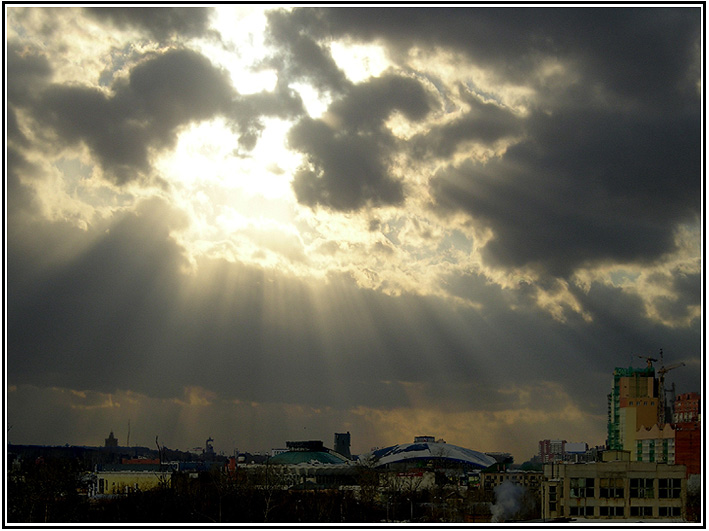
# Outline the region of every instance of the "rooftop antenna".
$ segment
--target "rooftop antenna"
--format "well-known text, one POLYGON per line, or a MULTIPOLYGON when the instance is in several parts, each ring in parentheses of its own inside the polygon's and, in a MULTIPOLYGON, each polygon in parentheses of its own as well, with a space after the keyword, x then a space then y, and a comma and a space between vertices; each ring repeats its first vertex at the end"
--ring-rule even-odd
POLYGON ((130 419, 128 419, 128 427, 127 442, 126 444, 129 449, 130 447, 130 419))

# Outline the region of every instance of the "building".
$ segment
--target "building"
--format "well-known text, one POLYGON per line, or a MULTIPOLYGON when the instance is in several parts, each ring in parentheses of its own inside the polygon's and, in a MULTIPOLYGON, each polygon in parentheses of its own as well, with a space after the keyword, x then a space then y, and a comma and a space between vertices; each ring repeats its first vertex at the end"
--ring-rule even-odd
POLYGON ((485 453, 446 443, 429 436, 415 437, 414 443, 406 443, 375 450, 360 459, 371 461, 376 467, 403 468, 438 468, 485 469, 497 463, 497 459, 485 453))
POLYGON ((636 434, 636 450, 634 456, 634 460, 641 462, 654 462, 658 463, 675 464, 675 431, 671 424, 664 424, 661 428, 659 424, 656 424, 650 428, 641 427, 636 434))
POLYGON ((542 463, 561 462, 564 458, 566 440, 551 440, 547 439, 545 440, 539 441, 539 456, 542 463))
POLYGON ((113 430, 112 432, 111 430, 109 437, 105 439, 105 447, 113 448, 118 447, 118 441, 114 436, 113 430))
POLYGON ((566 459, 572 459, 576 456, 585 454, 588 450, 588 444, 584 442, 567 442, 564 449, 564 455, 566 459))
POLYGON ((681 423, 700 422, 700 397, 699 393, 693 392, 676 395, 673 407, 673 423, 677 424, 681 423))
POLYGON ((548 464, 544 466, 544 480, 542 488, 542 515, 544 519, 580 517, 590 519, 625 519, 632 518, 685 520, 687 483, 685 466, 630 461, 630 452, 620 451, 609 451, 604 453, 602 462, 579 464, 548 464))
POLYGON ((277 453, 268 458, 265 465, 248 465, 243 469, 257 482, 265 482, 269 485, 284 489, 310 490, 336 489, 355 484, 357 471, 352 462, 347 460, 341 455, 325 447, 322 441, 315 440, 286 442, 287 451, 277 453))
POLYGON ((537 457, 542 464, 565 462, 571 462, 576 463, 594 461, 597 459, 598 447, 589 449, 588 443, 583 442, 569 442, 565 440, 554 440, 546 439, 539 442, 539 452, 537 457))
POLYGON ((543 477, 543 473, 538 471, 514 470, 497 471, 495 470, 487 470, 480 472, 480 480, 479 487, 488 491, 492 491, 498 486, 505 482, 509 482, 523 486, 529 490, 534 492, 538 491, 542 483, 543 477))
POLYGON ((640 426, 652 426, 658 423, 658 415, 659 399, 657 395, 657 382, 655 378, 655 369, 649 365, 645 368, 615 368, 613 375, 613 383, 612 390, 608 397, 608 438, 607 447, 612 450, 636 451, 636 435, 640 426))
POLYGON ((270 457, 267 462, 270 465, 288 465, 317 464, 330 464, 345 465, 349 462, 342 456, 324 447, 322 441, 288 441, 286 444, 288 450, 284 452, 280 452, 270 457))
POLYGON ((350 452, 350 433, 349 432, 345 433, 334 433, 334 451, 338 453, 348 459, 352 459, 352 456, 350 452))
POLYGON ((133 492, 150 490, 161 486, 170 487, 173 468, 165 465, 149 463, 151 464, 99 464, 95 467, 92 484, 89 489, 89 495, 93 497, 104 495, 125 495, 133 492))
POLYGON ((701 474, 701 466, 702 444, 701 431, 700 422, 689 422, 675 424, 675 464, 686 466, 687 472, 687 477, 701 474))

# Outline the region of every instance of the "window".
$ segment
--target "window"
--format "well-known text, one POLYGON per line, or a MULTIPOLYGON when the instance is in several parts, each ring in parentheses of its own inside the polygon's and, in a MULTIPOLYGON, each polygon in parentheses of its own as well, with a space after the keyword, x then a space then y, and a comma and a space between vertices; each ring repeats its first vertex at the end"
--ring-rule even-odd
POLYGON ((658 493, 660 498, 681 498, 681 478, 662 478, 658 480, 658 493))
POLYGON ((594 497, 594 478, 570 478, 570 497, 575 498, 581 498, 594 497))
POLYGON ((602 506, 598 509, 600 509, 600 516, 609 516, 624 517, 624 506, 602 506))
POLYGON ((569 509, 569 516, 594 516, 594 506, 571 506, 569 509))
POLYGON ((659 507, 659 513, 658 513, 660 517, 674 517, 678 518, 681 517, 681 507, 659 507))
POLYGON ((630 478, 630 498, 655 498, 653 484, 654 480, 651 478, 630 478))
POLYGON ((600 490, 599 491, 600 498, 624 498, 624 483, 623 478, 600 478, 599 483, 600 490))
POLYGON ((652 506, 634 506, 630 508, 630 517, 652 517, 652 506))
POLYGON ((549 497, 549 502, 554 504, 557 500, 557 490, 556 486, 549 486, 549 491, 548 489, 549 497))

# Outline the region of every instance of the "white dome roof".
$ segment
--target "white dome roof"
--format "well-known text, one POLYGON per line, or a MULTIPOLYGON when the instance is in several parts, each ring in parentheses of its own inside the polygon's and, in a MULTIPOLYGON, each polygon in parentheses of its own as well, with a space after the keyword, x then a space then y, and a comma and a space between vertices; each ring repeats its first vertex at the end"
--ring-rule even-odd
POLYGON ((494 458, 480 452, 441 442, 416 442, 397 445, 373 451, 368 456, 376 459, 376 467, 392 463, 407 461, 440 459, 460 462, 478 468, 486 468, 496 463, 494 458))

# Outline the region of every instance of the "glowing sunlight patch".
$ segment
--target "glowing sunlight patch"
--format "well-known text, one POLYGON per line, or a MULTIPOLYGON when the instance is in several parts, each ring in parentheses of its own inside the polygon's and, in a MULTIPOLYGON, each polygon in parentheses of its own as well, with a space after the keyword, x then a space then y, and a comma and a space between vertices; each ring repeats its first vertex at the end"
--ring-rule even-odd
POLYGON ((333 58, 338 65, 346 74, 349 80, 355 83, 359 83, 371 77, 375 77, 381 74, 390 64, 383 49, 380 46, 337 42, 333 42, 330 47, 330 51, 333 58))
POLYGON ((212 25, 222 35, 222 41, 217 43, 210 40, 201 42, 200 49, 213 61, 229 72, 232 83, 240 94, 250 94, 262 91, 273 91, 277 80, 277 75, 275 71, 254 69, 253 66, 261 60, 265 49, 263 37, 267 22, 266 17, 266 9, 259 7, 240 6, 236 11, 233 7, 215 7, 212 25))
MULTIPOLYGON (((174 235, 185 248, 190 260, 194 264, 197 256, 204 255, 248 262, 263 263, 265 257, 273 254, 302 261, 302 245, 292 238, 298 233, 293 224, 297 209, 291 186, 292 175, 300 162, 300 156, 287 150, 284 144, 285 135, 291 124, 278 119, 263 120, 264 128, 256 146, 252 151, 242 153, 235 149, 238 145, 238 137, 222 119, 193 125, 181 132, 174 151, 159 157, 154 164, 161 177, 171 184, 169 191, 175 204, 188 215, 190 222, 188 227, 174 235)), ((271 258, 268 262, 274 264, 279 261, 271 258)))

